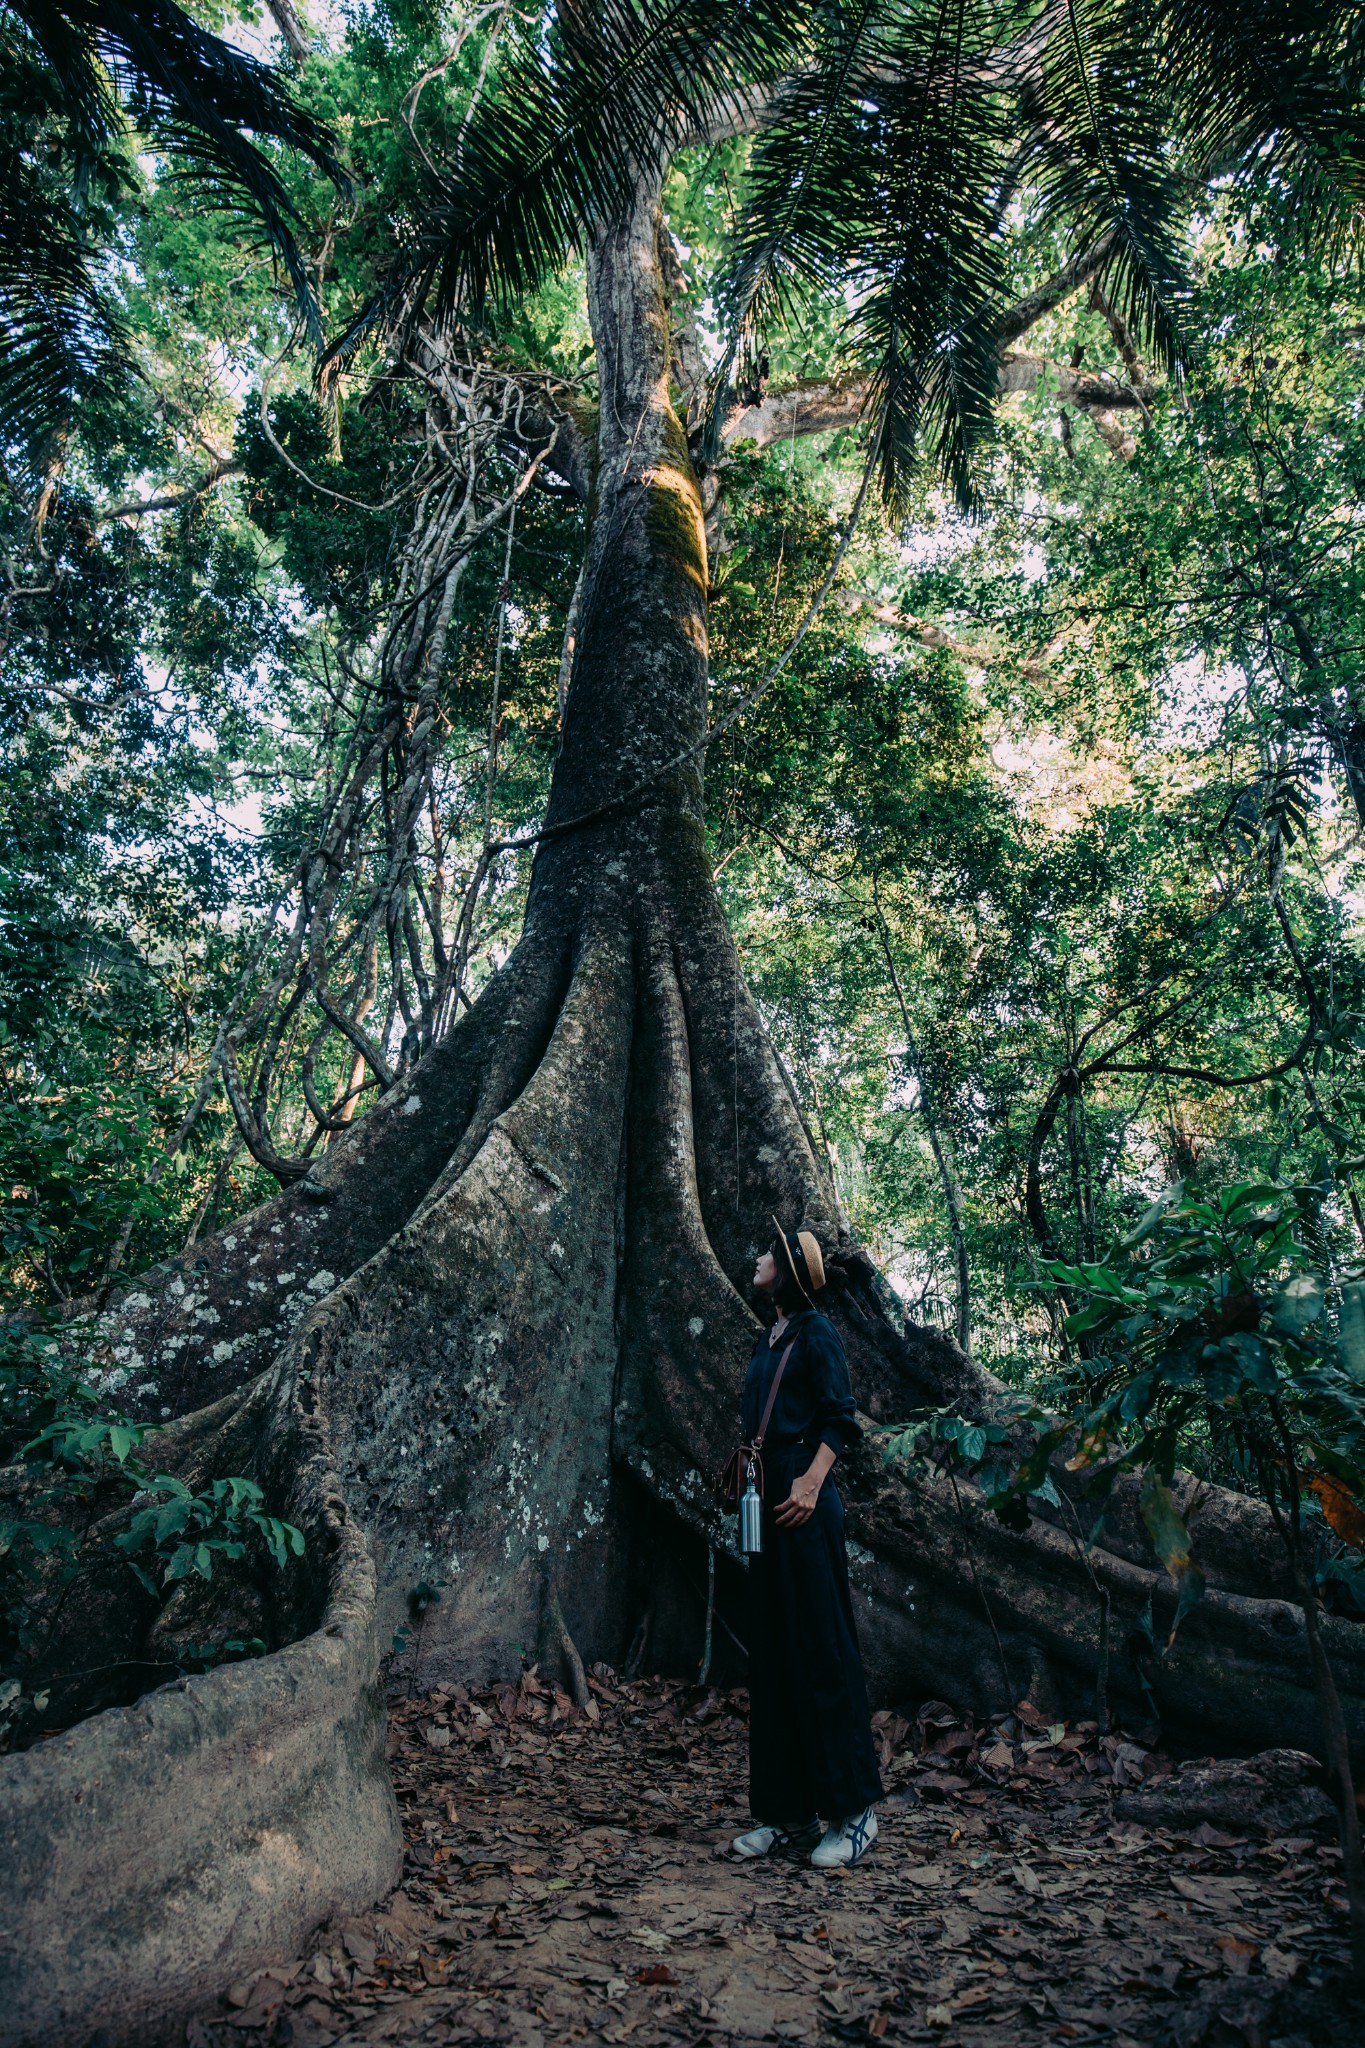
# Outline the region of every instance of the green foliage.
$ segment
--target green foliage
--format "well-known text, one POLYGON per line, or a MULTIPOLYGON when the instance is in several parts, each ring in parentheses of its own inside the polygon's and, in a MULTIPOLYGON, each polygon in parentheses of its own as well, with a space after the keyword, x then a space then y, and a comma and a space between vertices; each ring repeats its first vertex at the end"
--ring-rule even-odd
MULTIPOLYGON (((149 1549, 162 1561, 161 1584, 167 1586, 193 1572, 206 1581, 212 1580, 215 1557, 233 1561, 245 1557, 251 1537, 258 1539, 277 1568, 283 1569, 289 1555, 302 1556, 306 1544, 298 1528, 262 1511, 263 1492, 255 1483, 240 1477, 219 1478, 196 1494, 173 1476, 161 1474, 139 1490, 138 1499, 147 1502, 134 1513, 128 1530, 114 1540, 128 1555, 149 1549)), ((138 1563, 132 1566, 151 1591, 156 1583, 138 1563)))
POLYGON ((1062 1504, 1048 1466, 1058 1446, 1065 1438, 1068 1428, 1028 1401, 1018 1400, 1002 1419, 985 1422, 944 1410, 932 1411, 903 1427, 893 1427, 878 1434, 884 1463, 898 1463, 906 1473, 969 1480, 984 1496, 987 1506, 1008 1528, 1023 1529, 1028 1525, 1028 1500, 1036 1499, 1056 1508, 1062 1504))
MULTIPOLYGON (((760 398, 794 381, 879 372, 902 493, 895 522, 867 520, 833 595, 776 686, 709 750, 709 833, 726 909, 771 1035, 856 1227, 920 1319, 955 1321, 960 1235, 977 1354, 1034 1398, 1075 1361, 1060 1293, 1034 1285, 1049 1264, 1096 1271, 1168 1181, 1316 1186, 1300 1226, 1342 1337, 1365 1349, 1357 1178, 1365 1161, 1360 917, 1362 783, 1360 281, 1336 230, 1360 165, 1341 10, 1205 9, 1158 9, 1177 62, 1116 3, 1070 9, 1031 85, 1003 62, 988 93, 953 62, 1008 45, 1013 8, 968 9, 956 57, 922 6, 736 19, 688 78, 697 113, 739 72, 798 46, 810 61, 764 133, 681 154, 664 199, 707 362, 760 398), (1120 245, 1098 283, 1061 298, 1020 340, 1049 366, 1030 394, 995 402, 995 334, 977 316, 1033 289, 1118 222, 1120 245), (1139 384, 1132 461, 1120 461, 1056 384, 1066 363, 1139 384), (984 518, 969 526, 905 448, 934 419, 959 483, 970 443, 984 518), (1181 326, 1182 377, 1166 380, 1135 349, 1181 326)), ((269 265, 147 157, 135 179, 119 155, 88 190, 90 247, 119 248, 101 283, 128 339, 124 380, 97 382, 74 423, 42 522, 18 470, 1 481, 0 790, 0 1283, 30 1314, 171 1257, 270 1190, 216 1084, 193 1114, 220 1020, 272 984, 321 820, 386 716, 375 682, 430 450, 451 429, 420 378, 359 347, 319 402, 269 265)), ((714 10, 618 14, 603 41, 502 17, 486 24, 422 4, 363 10, 300 70, 290 92, 335 135, 356 183, 349 216, 304 156, 270 159, 309 233, 316 296, 334 329, 437 270, 487 303, 489 332, 454 331, 488 391, 512 372, 590 415, 594 380, 581 259, 583 196, 615 176, 714 10), (639 56, 619 39, 647 19, 659 37, 639 56)), ((520 501, 506 593, 499 520, 463 568, 428 709, 438 735, 428 808, 397 861, 448 944, 480 854, 493 672, 502 714, 490 830, 509 837, 538 821, 559 739, 559 654, 585 519, 556 484, 520 501)), ((822 578, 868 452, 863 430, 718 455, 719 543, 711 561, 712 719, 721 720, 791 637, 822 578)), ((410 757, 401 723, 341 861, 329 961, 363 991, 365 889, 392 856, 385 819, 410 757)), ((248 1035, 240 1059, 279 1151, 312 1157, 328 1139, 302 1089, 307 1007, 248 1035)), ((429 1043, 407 971, 411 933, 393 916, 365 1026, 397 1069, 429 1043)), ((479 896, 466 987, 472 995, 517 933, 529 864, 501 855, 479 896)), ((379 1089, 334 1039, 312 1057, 316 1099, 362 1113, 379 1089)), ((477 511, 510 491, 524 455, 503 440, 477 476, 477 511)), ((1020 1420, 1026 1466, 1051 1426, 1020 1420)))
MULTIPOLYGON (((1016 1281, 1040 1254, 1086 1260, 1130 1228, 1162 1183, 1195 1172, 1209 1184, 1261 1177, 1330 1182, 1319 1211, 1324 1254, 1343 1285, 1364 1243, 1353 1184, 1365 1151, 1358 1086, 1365 989, 1357 900, 1358 604, 1358 285, 1351 267, 1304 254, 1287 204, 1221 202, 1205 228, 1189 319, 1202 344, 1183 389, 1151 382, 1136 457, 1118 463, 1078 413, 1065 443, 1048 390, 1003 406, 986 524, 967 528, 927 490, 914 508, 910 545, 869 537, 848 561, 849 611, 818 623, 809 652, 710 762, 721 887, 767 1018, 859 1226, 918 1314, 952 1324, 957 1288, 935 1139, 953 1159, 961 1188, 976 1347, 998 1372, 1027 1385, 1061 1337, 1056 1305, 1016 1281), (887 946, 908 1001, 909 1043, 888 967, 887 946), (916 645, 920 624, 957 649, 916 645), (879 631, 870 606, 908 625, 879 631), (1076 1094, 1051 1097, 1073 1068, 1076 1094)), ((763 484, 745 482, 765 511, 741 571, 759 595, 747 618, 779 635, 826 560, 829 475, 800 443, 767 459, 805 508, 794 521, 763 484)), ((1093 363, 1114 346, 1104 317, 1080 294, 1028 337, 1042 355, 1093 363)), ((1066 254, 1047 240, 1030 244, 1036 276, 1066 254)), ((724 605, 716 611, 717 671, 731 626, 724 605)))
POLYGON ((1259 1496, 1270 1508, 1297 1571, 1315 1580, 1323 1598, 1355 1616, 1365 1612, 1365 1379, 1356 1345, 1360 1286, 1353 1282, 1334 1313, 1313 1247, 1321 1189, 1265 1184, 1234 1185, 1205 1201, 1176 1184, 1105 1259, 1080 1265, 1045 1259, 1040 1284, 1061 1299, 1070 1358, 1039 1401, 1021 1397, 989 1423, 941 1410, 881 1433, 883 1457, 937 1475, 969 1479, 1008 1527, 1026 1527, 1030 1498, 1063 1508, 1050 1468, 1062 1452, 1100 1511, 1090 1537, 1096 1541, 1109 1495, 1121 1474, 1139 1475, 1138 1509, 1157 1556, 1178 1590, 1166 1647, 1206 1590, 1196 1545, 1172 1486, 1181 1468, 1259 1496), (1300 1546, 1312 1540, 1311 1565, 1300 1546))
POLYGON ((341 179, 328 133, 266 67, 202 28, 172 0, 97 0, 91 6, 55 6, 51 0, 15 0, 0 22, 0 318, 6 341, 0 357, 0 433, 9 446, 26 444, 40 462, 59 459, 74 405, 116 369, 115 349, 127 336, 101 269, 102 246, 114 239, 115 202, 134 187, 132 129, 167 153, 182 184, 199 204, 243 218, 252 234, 264 238, 290 276, 302 314, 322 341, 313 287, 294 235, 300 219, 276 167, 258 141, 272 138, 300 152, 328 175, 341 179))
POLYGON ((1090 0, 1045 18, 1008 0, 957 8, 906 0, 799 11, 717 7, 712 0, 615 0, 586 27, 534 17, 504 34, 491 89, 475 108, 454 158, 433 171, 412 243, 337 347, 343 360, 372 327, 419 302, 472 317, 540 286, 582 248, 590 222, 619 208, 639 165, 657 154, 664 113, 701 133, 745 95, 766 100, 718 291, 729 331, 707 453, 718 455, 721 404, 741 352, 746 373, 763 359, 762 341, 801 300, 847 294, 847 352, 869 379, 887 502, 905 506, 913 458, 928 439, 960 500, 974 500, 974 456, 991 441, 1010 211, 1025 192, 1040 228, 1065 232, 1075 253, 1102 242, 1114 299, 1169 365, 1181 360, 1186 240, 1194 191, 1211 174, 1262 185, 1292 173, 1314 191, 1313 219, 1329 231, 1346 229, 1365 163, 1358 87, 1360 56, 1351 10, 1332 4, 1290 14, 1277 1, 1238 10, 1177 0, 1138 10, 1120 0, 1090 0))
POLYGON ((1308 1485, 1320 1474, 1345 1488, 1357 1510, 1365 1498, 1365 1389, 1339 1339, 1314 1243, 1321 1189, 1243 1183, 1206 1200, 1179 1187, 1153 1207, 1111 1262, 1082 1266, 1047 1260, 1043 1278, 1071 1303, 1063 1334, 1079 1350, 1066 1375, 1082 1403, 1075 1415, 1082 1442, 1072 1463, 1111 1482, 1123 1469, 1151 1468, 1143 1512, 1159 1552, 1172 1566, 1189 1564, 1189 1547, 1168 1494, 1176 1462, 1196 1449, 1204 1465, 1258 1493, 1297 1530, 1308 1485))
POLYGON ((764 4, 738 9, 715 0, 619 0, 595 14, 590 28, 557 17, 513 16, 502 24, 489 90, 473 109, 455 155, 431 174, 416 234, 375 297, 334 347, 333 357, 344 361, 374 324, 427 300, 435 312, 482 321, 488 309, 536 291, 583 250, 593 213, 610 213, 633 188, 638 164, 657 154, 664 108, 672 121, 700 129, 756 77, 770 76, 805 40, 790 11, 764 4))
POLYGON ((1334 1316, 1316 1245, 1322 1189, 1262 1183, 1235 1186, 1203 1200, 1178 1186, 1152 1208, 1110 1260, 1081 1266, 1046 1260, 1044 1280, 1070 1304, 1063 1331, 1078 1352, 1063 1378, 1079 1443, 1070 1468, 1091 1475, 1091 1490, 1102 1495, 1122 1471, 1142 1470, 1141 1511, 1157 1553, 1182 1588, 1175 1626, 1203 1592, 1189 1536, 1170 1489, 1177 1463, 1188 1463, 1264 1498, 1293 1552, 1308 1512, 1320 1510, 1349 1555, 1328 1538, 1324 1560, 1337 1587, 1350 1587, 1365 1527, 1365 1381, 1355 1371, 1351 1317, 1334 1316))
MULTIPOLYGON (((64 1674, 48 1669, 45 1655, 64 1605, 81 1585, 108 1584, 116 1600, 129 1575, 156 1606, 188 1575, 210 1582, 220 1562, 280 1570, 306 1551, 302 1531, 266 1510, 261 1486, 239 1475, 216 1477, 196 1491, 174 1475, 149 1473, 137 1454, 155 1446, 155 1432, 118 1414, 95 1392, 91 1375, 46 1333, 12 1318, 0 1338, 0 1454, 15 1478, 5 1504, 18 1510, 0 1519, 0 1748, 46 1708, 51 1688, 64 1674), (48 1684, 33 1694, 26 1690, 28 1672, 44 1668, 48 1684)), ((205 1669, 220 1659, 263 1653, 263 1641, 232 1638, 189 1647, 182 1669, 205 1669)))

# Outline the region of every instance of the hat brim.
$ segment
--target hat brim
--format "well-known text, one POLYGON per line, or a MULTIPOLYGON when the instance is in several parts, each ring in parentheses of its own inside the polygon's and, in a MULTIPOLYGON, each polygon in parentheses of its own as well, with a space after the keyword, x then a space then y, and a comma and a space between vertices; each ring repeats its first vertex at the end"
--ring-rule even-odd
POLYGON ((772 1218, 790 1275, 804 1299, 813 1307, 812 1290, 817 1291, 824 1283, 823 1262, 818 1243, 810 1232, 795 1232, 806 1262, 810 1281, 809 1289, 796 1267, 786 1233, 774 1213, 772 1218), (812 1247, 814 1251, 814 1262, 811 1258, 812 1247))
POLYGON ((821 1248, 813 1233, 803 1230, 796 1233, 804 1256, 811 1286, 817 1293, 824 1287, 826 1279, 821 1248))

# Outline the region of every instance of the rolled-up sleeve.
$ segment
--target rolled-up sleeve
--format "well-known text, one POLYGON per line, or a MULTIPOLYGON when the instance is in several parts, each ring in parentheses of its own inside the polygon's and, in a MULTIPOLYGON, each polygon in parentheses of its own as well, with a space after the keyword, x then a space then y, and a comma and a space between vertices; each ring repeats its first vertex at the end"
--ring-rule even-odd
POLYGON ((838 1455, 853 1448, 861 1439, 846 1355, 838 1333, 824 1316, 812 1320, 806 1331, 810 1379, 815 1398, 814 1422, 822 1444, 826 1444, 838 1455))

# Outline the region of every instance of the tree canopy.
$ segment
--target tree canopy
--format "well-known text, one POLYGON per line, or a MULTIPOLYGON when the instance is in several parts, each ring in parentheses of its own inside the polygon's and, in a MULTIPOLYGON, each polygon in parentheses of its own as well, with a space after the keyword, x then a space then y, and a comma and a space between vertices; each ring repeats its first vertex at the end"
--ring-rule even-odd
MULTIPOLYGON (((877 434, 896 478, 887 512, 865 516, 828 598, 763 700, 712 744, 709 824, 727 910, 791 1081, 856 1221, 922 1312, 952 1325, 964 1273, 977 1341, 1024 1372, 1044 1339, 1029 1261, 1095 1251, 1165 1177, 1291 1174, 1321 1187, 1326 1239, 1358 1256, 1358 830, 1365 763, 1356 614, 1360 302, 1346 217, 1356 181, 1351 20, 1330 10, 932 10, 652 12, 638 7, 602 36, 560 19, 547 46, 511 11, 364 13, 259 102, 217 111, 306 149, 262 170, 307 228, 309 286, 344 345, 321 401, 269 257, 185 188, 165 97, 136 99, 128 24, 81 21, 150 145, 104 192, 102 299, 127 340, 123 376, 90 385, 41 513, 15 438, 5 501, 7 1272, 33 1305, 85 1290, 115 1263, 163 1255, 306 1161, 441 1033, 509 943, 554 750, 582 512, 569 475, 596 395, 582 299, 582 224, 666 106, 683 140, 663 206, 691 421, 711 415, 713 722, 719 725, 802 623, 877 434), (919 384, 904 418, 935 406, 949 489, 894 422, 912 355, 919 384), (336 147, 355 199, 302 173, 336 147), (423 575, 460 567, 437 607, 423 575), (954 502, 969 461, 977 518, 954 502)), ((15 24, 74 108, 113 104, 58 69, 52 23, 15 24)))

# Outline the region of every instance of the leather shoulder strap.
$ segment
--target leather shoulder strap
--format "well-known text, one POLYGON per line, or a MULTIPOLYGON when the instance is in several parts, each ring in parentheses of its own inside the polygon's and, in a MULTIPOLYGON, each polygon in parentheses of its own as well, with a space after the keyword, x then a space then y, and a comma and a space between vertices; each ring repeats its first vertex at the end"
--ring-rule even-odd
POLYGON ((761 1447, 765 1439, 783 1372, 797 1340, 795 1336, 787 1345, 781 1355, 771 1384, 758 1431, 754 1439, 753 1448, 757 1450, 761 1447))

